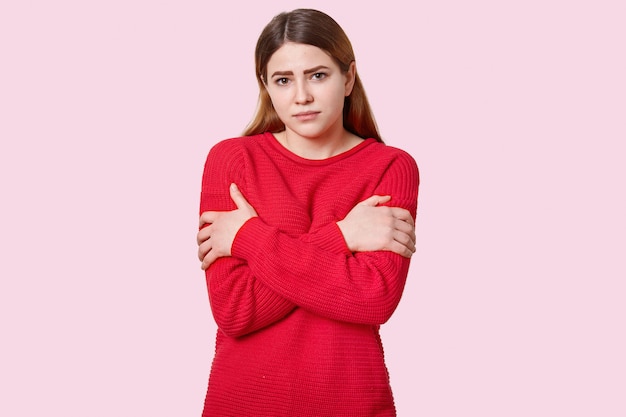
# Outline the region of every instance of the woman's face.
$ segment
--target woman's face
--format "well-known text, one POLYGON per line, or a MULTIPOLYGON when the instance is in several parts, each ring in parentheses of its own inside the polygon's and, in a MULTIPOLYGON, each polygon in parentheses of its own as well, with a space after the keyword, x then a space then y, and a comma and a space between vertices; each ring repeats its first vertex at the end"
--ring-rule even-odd
POLYGON ((343 133, 343 116, 344 98, 350 94, 354 83, 354 63, 352 63, 348 72, 344 73, 330 56, 323 50, 312 45, 289 42, 279 48, 271 57, 267 65, 267 79, 265 84, 275 110, 286 127, 287 134, 309 139, 314 139, 343 133))

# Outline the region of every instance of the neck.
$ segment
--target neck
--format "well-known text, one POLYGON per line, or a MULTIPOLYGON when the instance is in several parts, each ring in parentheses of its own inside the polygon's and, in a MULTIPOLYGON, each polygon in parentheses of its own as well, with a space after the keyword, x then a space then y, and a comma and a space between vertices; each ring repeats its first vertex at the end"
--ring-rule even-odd
POLYGON ((361 142, 360 138, 342 128, 330 134, 326 134, 322 137, 310 138, 301 136, 290 130, 286 130, 275 134, 276 139, 286 148, 293 153, 305 159, 317 160, 326 159, 347 151, 361 142))

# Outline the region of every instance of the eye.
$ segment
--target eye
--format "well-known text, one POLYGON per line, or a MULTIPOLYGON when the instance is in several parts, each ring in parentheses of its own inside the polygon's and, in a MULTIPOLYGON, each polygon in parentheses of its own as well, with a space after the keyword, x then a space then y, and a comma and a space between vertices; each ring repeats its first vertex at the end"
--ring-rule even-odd
POLYGON ((322 72, 318 72, 313 74, 312 75, 312 79, 317 80, 321 80, 325 78, 326 78, 327 74, 322 72))
POLYGON ((278 78, 275 80, 276 84, 281 85, 285 85, 289 82, 288 78, 284 77, 280 78, 278 78))

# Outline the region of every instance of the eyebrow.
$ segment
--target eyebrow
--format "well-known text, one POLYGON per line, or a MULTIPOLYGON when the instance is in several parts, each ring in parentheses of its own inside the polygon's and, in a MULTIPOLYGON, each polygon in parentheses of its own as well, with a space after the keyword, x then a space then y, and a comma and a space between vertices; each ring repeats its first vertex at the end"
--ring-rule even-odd
MULTIPOLYGON (((319 65, 319 66, 304 70, 304 74, 310 74, 315 73, 322 69, 324 69, 328 70, 329 68, 323 65, 319 65)), ((275 71, 271 76, 272 78, 276 76, 280 76, 293 75, 293 71, 275 71)))

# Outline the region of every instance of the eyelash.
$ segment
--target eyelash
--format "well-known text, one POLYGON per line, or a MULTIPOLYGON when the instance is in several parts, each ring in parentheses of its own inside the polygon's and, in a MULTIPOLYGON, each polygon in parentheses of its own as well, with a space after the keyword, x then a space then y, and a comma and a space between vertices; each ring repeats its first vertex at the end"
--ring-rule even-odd
MULTIPOLYGON (((327 74, 323 72, 316 72, 311 75, 311 79, 318 81, 323 79, 327 77, 327 74)), ((277 85, 281 86, 288 85, 286 84, 290 81, 287 77, 276 78, 275 82, 277 85)))

